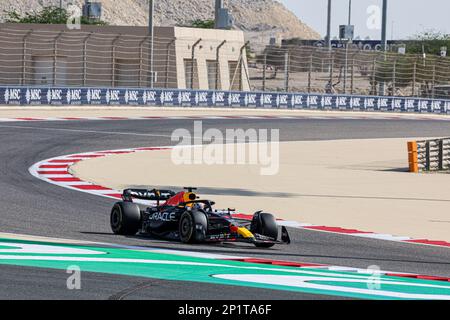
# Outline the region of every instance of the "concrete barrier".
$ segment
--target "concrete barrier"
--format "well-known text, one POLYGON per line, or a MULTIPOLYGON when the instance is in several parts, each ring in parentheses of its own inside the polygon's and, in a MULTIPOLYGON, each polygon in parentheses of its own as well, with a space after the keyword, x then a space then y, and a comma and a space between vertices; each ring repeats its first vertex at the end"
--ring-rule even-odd
POLYGON ((412 173, 438 171, 450 171, 450 138, 445 138, 443 139, 438 139, 408 142, 409 168, 412 173))
POLYGON ((359 96, 295 93, 269 92, 208 91, 200 90, 117 88, 87 88, 65 87, 30 87, 2 86, 0 90, 0 105, 15 106, 116 106, 153 106, 198 107, 286 109, 360 111, 394 112, 413 113, 450 114, 450 100, 428 99, 403 97, 359 96))

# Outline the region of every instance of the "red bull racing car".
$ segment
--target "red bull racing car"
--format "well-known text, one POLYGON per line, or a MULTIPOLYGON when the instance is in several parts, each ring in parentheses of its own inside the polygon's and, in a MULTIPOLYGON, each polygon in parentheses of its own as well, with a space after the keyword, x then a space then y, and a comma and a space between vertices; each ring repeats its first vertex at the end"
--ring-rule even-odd
POLYGON ((279 232, 274 215, 260 211, 255 213, 252 220, 237 219, 233 217, 233 209, 220 210, 214 209, 215 202, 208 200, 201 200, 194 192, 195 188, 185 188, 185 190, 177 193, 170 190, 158 190, 128 189, 123 191, 121 202, 116 202, 111 211, 110 222, 113 233, 121 235, 136 235, 137 233, 170 240, 180 241, 184 243, 244 242, 253 244, 257 247, 268 248, 278 244, 289 244, 290 240, 286 227, 281 227, 281 241, 278 240, 279 232), (153 203, 147 206, 135 202, 144 200, 153 203))

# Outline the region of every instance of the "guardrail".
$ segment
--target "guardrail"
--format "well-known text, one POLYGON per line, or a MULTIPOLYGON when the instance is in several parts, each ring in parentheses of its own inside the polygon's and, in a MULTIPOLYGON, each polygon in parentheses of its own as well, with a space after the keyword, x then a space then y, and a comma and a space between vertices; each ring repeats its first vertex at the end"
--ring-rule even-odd
POLYGON ((423 172, 441 171, 450 170, 450 138, 443 138, 445 139, 440 139, 408 142, 409 166, 410 172, 416 173, 423 172))
POLYGON ((170 106, 193 107, 220 107, 243 108, 292 109, 325 110, 364 111, 446 114, 450 114, 450 100, 416 98, 325 94, 288 93, 278 92, 254 92, 162 89, 120 88, 112 88, 102 87, 94 88, 18 86, 0 87, 0 105, 32 106, 41 105, 59 106, 96 105, 112 106, 116 105, 135 106, 170 106))

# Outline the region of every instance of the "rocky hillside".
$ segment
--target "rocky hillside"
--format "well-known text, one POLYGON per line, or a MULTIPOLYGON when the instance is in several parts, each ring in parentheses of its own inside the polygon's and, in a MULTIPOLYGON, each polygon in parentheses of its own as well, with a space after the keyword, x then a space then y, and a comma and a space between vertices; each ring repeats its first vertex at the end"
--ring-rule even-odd
MULTIPOLYGON (((297 37, 305 39, 319 39, 320 35, 298 19, 295 15, 279 2, 272 0, 225 0, 225 4, 230 9, 235 20, 236 28, 245 31, 248 39, 253 41, 255 45, 267 43, 270 37, 297 37)), ((156 20, 157 25, 165 26, 182 25, 188 25, 194 19, 212 19, 214 15, 214 0, 155 0, 155 6, 157 15, 156 20)), ((148 12, 147 0, 99 0, 103 5, 103 19, 113 25, 146 25, 148 12)), ((3 11, 14 9, 22 12, 37 10, 43 6, 54 5, 59 5, 59 0, 0 0, 0 22, 3 18, 3 11)), ((84 0, 72 0, 71 2, 81 6, 84 0)))

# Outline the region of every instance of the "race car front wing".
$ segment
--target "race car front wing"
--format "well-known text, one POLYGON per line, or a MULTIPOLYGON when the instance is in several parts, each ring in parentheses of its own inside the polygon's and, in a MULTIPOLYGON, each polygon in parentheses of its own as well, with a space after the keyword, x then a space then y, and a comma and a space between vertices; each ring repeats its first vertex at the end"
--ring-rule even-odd
POLYGON ((254 234, 250 237, 245 237, 237 233, 225 233, 210 235, 208 235, 204 242, 236 242, 258 244, 283 244, 287 245, 291 243, 290 237, 286 227, 283 226, 281 230, 282 230, 281 235, 281 240, 274 239, 263 235, 258 234, 254 234))

